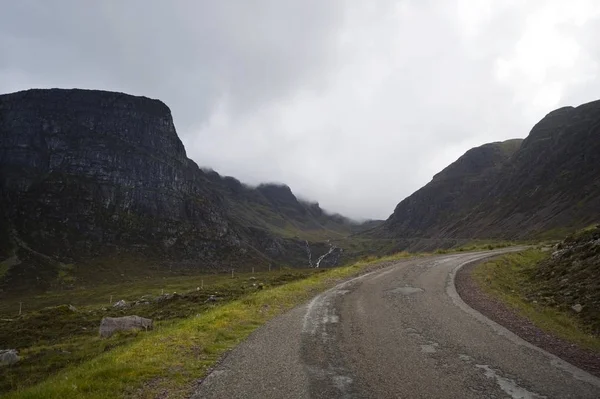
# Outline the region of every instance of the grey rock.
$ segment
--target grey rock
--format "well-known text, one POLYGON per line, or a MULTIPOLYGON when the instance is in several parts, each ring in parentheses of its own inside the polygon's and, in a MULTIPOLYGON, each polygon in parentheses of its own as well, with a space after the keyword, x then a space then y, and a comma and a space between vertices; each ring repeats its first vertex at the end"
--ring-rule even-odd
POLYGON ((13 349, 10 349, 6 350, 0 350, 0 366, 4 366, 13 364, 19 361, 21 359, 19 358, 17 350, 13 349))
POLYGON ((580 313, 583 310, 583 306, 580 304, 576 304, 572 306, 572 311, 573 309, 576 313, 580 313))
POLYGON ((77 308, 75 306, 71 305, 69 305, 69 310, 73 312, 76 312, 77 310, 77 308))
POLYGON ((125 331, 137 329, 144 330, 151 330, 153 327, 153 320, 134 315, 128 316, 115 318, 111 317, 106 317, 102 319, 99 330, 100 336, 104 338, 112 336, 116 331, 125 331))
POLYGON ((114 304, 113 305, 114 308, 121 309, 126 308, 128 306, 125 300, 120 300, 114 304))

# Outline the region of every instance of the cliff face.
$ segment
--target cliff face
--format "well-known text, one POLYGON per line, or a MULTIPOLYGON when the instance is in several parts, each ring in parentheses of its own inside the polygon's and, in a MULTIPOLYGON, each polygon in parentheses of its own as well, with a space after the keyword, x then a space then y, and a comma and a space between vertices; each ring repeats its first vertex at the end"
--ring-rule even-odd
POLYGON ((97 254, 108 249, 135 248, 146 253, 172 256, 176 258, 199 257, 210 259, 221 256, 217 251, 237 247, 239 239, 223 212, 217 197, 202 189, 203 176, 196 165, 186 157, 184 148, 176 133, 169 109, 159 101, 116 93, 78 90, 29 90, 0 97, 0 186, 5 217, 9 221, 14 238, 22 241, 34 250, 51 256, 68 257, 97 254))
POLYGON ((583 227, 600 220, 600 100, 574 108, 569 106, 552 112, 534 126, 526 140, 489 144, 470 150, 458 160, 434 177, 431 182, 398 204, 394 212, 386 222, 371 234, 389 237, 460 238, 495 238, 514 239, 532 237, 555 232, 559 235, 565 231, 583 227))
MULTIPOLYGON (((319 241, 346 235, 359 225, 339 216, 330 216, 314 204, 310 206, 299 202, 287 186, 269 185, 251 188, 230 177, 223 177, 212 171, 203 171, 187 157, 184 147, 177 135, 169 108, 160 101, 113 92, 53 89, 49 90, 31 90, 0 96, 0 284, 5 287, 38 282, 42 285, 74 264, 80 265, 92 260, 123 255, 164 265, 216 270, 247 265, 258 266, 275 262, 296 266, 309 266, 305 240, 319 241)), ((329 244, 310 242, 314 257, 329 252, 329 244)), ((335 264, 335 257, 327 257, 322 266, 335 264)))

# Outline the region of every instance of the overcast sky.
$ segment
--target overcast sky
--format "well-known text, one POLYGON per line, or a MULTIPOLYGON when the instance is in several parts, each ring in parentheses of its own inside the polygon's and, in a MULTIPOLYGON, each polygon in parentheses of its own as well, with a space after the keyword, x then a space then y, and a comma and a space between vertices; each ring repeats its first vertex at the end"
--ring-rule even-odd
POLYGON ((329 0, 208 0, 186 1, 0 0, 0 93, 37 87, 92 88, 119 91, 161 99, 171 108, 178 132, 192 160, 251 184, 274 181, 287 183, 298 196, 317 201, 326 209, 357 218, 387 218, 399 201, 429 181, 432 176, 468 149, 488 142, 526 136, 534 123, 551 110, 564 105, 576 105, 600 98, 600 0, 403 0, 399 1, 329 0))

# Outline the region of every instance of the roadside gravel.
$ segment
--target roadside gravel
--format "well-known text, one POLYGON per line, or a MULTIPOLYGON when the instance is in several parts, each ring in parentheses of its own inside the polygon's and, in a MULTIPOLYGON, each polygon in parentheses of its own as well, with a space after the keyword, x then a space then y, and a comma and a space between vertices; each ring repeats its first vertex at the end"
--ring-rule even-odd
POLYGON ((499 300, 492 297, 485 293, 472 278, 472 272, 479 262, 465 266, 459 270, 456 276, 455 283, 457 291, 465 303, 481 313, 519 336, 530 343, 541 348, 594 375, 600 377, 600 354, 578 346, 546 332, 537 327, 533 323, 499 300))

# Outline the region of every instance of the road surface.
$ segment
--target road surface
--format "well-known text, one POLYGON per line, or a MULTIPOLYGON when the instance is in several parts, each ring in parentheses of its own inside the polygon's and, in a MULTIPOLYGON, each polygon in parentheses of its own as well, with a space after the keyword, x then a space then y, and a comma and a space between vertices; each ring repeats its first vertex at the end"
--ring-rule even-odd
POLYGON ((319 295, 309 302, 269 322, 231 352, 225 359, 202 383, 193 398, 466 398, 600 398, 600 380, 527 343, 467 306, 456 293, 453 282, 456 269, 464 264, 480 260, 503 251, 448 255, 400 261, 393 265, 345 282, 319 295))

